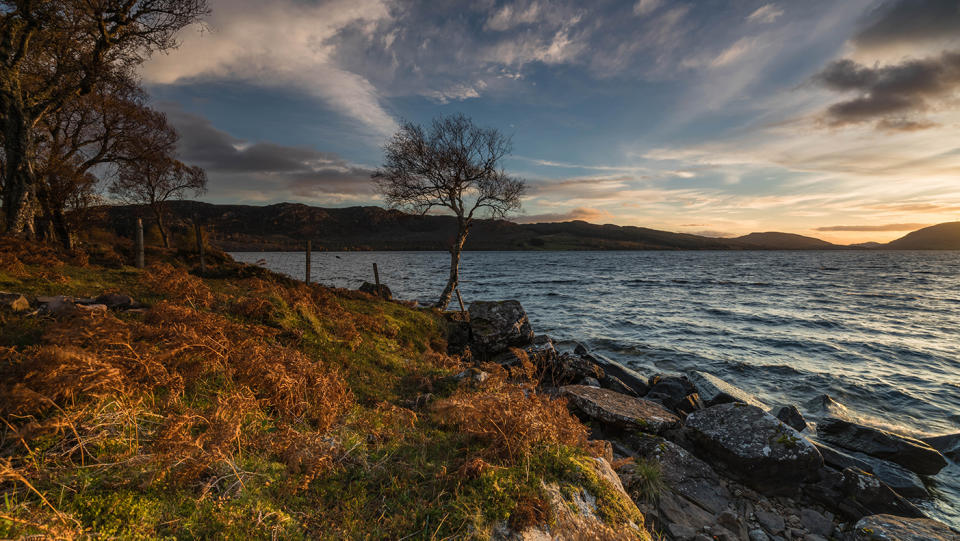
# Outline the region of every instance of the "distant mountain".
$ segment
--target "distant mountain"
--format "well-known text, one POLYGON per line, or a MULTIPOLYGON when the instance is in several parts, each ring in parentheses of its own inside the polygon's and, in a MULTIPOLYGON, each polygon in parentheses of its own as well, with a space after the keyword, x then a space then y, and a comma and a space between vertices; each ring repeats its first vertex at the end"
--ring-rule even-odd
POLYGON ((766 232, 762 233, 752 233, 732 240, 763 249, 811 250, 824 249, 836 249, 841 247, 820 239, 787 233, 771 232, 766 232))
POLYGON ((960 250, 960 222, 948 222, 924 228, 910 233, 901 238, 887 244, 884 248, 903 250, 960 250))
MULTIPOLYGON (((289 203, 265 206, 219 205, 190 201, 177 201, 169 204, 171 226, 176 234, 189 234, 194 215, 203 223, 212 244, 228 251, 302 250, 305 240, 311 240, 316 250, 447 250, 455 232, 455 218, 448 216, 423 216, 375 207, 325 208, 289 203)), ((756 233, 733 239, 704 237, 696 235, 661 231, 642 227, 591 224, 583 221, 556 223, 519 224, 502 220, 481 220, 475 223, 465 246, 466 250, 777 250, 837 249, 842 247, 817 239, 784 233, 756 233)), ((149 216, 136 206, 110 206, 102 208, 102 226, 129 237, 137 215, 149 216)))

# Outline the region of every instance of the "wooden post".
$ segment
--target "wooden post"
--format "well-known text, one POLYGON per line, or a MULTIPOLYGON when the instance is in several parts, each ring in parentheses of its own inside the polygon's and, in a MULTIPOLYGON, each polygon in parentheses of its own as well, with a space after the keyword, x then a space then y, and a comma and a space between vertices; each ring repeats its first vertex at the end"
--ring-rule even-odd
POLYGON ((136 237, 135 241, 136 247, 135 264, 136 268, 144 268, 144 242, 143 223, 141 218, 137 218, 136 225, 136 237))
POLYGON ((458 286, 455 289, 461 312, 466 312, 463 300, 458 286))
POLYGON ((194 218, 195 234, 200 263, 200 273, 204 275, 206 271, 205 264, 205 252, 202 229, 200 225, 199 219, 196 215, 194 218))
POLYGON ((310 285, 311 279, 311 248, 312 248, 310 239, 306 241, 305 266, 305 282, 310 285))
POLYGON ((378 294, 380 294, 380 280, 379 276, 377 263, 373 263, 373 268, 374 276, 378 294))

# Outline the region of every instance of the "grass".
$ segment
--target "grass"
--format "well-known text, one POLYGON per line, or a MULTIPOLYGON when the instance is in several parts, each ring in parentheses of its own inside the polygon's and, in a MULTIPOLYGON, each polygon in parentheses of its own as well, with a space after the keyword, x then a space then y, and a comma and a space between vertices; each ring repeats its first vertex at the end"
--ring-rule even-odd
POLYGON ((465 367, 459 358, 447 356, 443 321, 434 310, 418 310, 353 292, 307 285, 258 269, 218 260, 204 279, 189 272, 189 264, 170 252, 160 253, 166 260, 143 271, 115 264, 117 251, 102 247, 90 251, 114 266, 89 265, 84 254, 61 254, 50 248, 0 241, 0 289, 31 295, 63 294, 92 297, 108 291, 122 292, 150 306, 142 312, 48 316, 0 311, 0 487, 0 539, 38 534, 66 538, 95 536, 131 539, 241 538, 328 539, 361 538, 486 538, 499 523, 519 528, 553 521, 546 486, 589 491, 597 500, 598 513, 611 524, 643 518, 594 472, 586 429, 567 412, 564 403, 536 394, 531 370, 508 373, 484 366, 493 376, 482 384, 453 377, 465 367))

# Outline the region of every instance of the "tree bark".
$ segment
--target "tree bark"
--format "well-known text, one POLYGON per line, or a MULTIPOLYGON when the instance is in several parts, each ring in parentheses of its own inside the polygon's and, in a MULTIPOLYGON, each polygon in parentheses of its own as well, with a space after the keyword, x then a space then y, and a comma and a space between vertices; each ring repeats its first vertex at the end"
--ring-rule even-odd
POLYGON ((4 136, 3 146, 6 163, 3 196, 4 223, 7 234, 19 235, 26 234, 29 238, 34 236, 34 219, 36 212, 36 180, 30 160, 32 140, 29 120, 24 111, 8 102, 4 104, 1 110, 4 136))
POLYGON ((450 249, 451 257, 450 272, 447 284, 435 306, 442 310, 446 310, 452 298, 453 293, 458 284, 459 278, 459 266, 461 254, 465 241, 467 237, 469 228, 461 224, 458 228, 458 232, 456 240, 450 249))
POLYGON ((158 227, 162 240, 164 248, 169 248, 169 241, 168 236, 163 219, 163 209, 157 205, 153 205, 152 208, 158 227))

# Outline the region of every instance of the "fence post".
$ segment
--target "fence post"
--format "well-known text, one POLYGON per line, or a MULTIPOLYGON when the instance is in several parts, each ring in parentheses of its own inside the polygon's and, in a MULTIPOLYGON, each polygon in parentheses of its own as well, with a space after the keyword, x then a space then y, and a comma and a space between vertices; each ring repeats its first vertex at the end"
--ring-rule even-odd
POLYGON ((312 248, 310 239, 306 241, 305 264, 305 283, 310 285, 311 279, 311 248, 312 248))
POLYGON ((200 273, 204 275, 206 271, 205 264, 205 252, 202 229, 200 225, 199 218, 195 215, 194 219, 196 243, 200 261, 200 273))
POLYGON ((380 294, 380 282, 378 268, 377 263, 373 263, 373 268, 374 276, 378 294, 380 294))
POLYGON ((144 238, 142 218, 137 218, 136 225, 136 231, 135 248, 136 252, 135 259, 135 266, 142 269, 144 266, 144 238))

